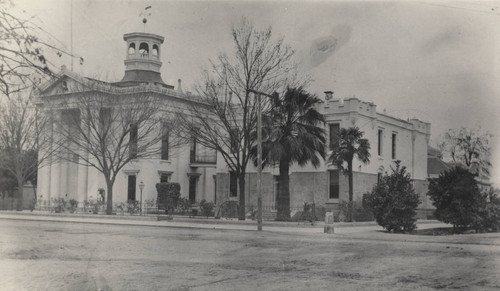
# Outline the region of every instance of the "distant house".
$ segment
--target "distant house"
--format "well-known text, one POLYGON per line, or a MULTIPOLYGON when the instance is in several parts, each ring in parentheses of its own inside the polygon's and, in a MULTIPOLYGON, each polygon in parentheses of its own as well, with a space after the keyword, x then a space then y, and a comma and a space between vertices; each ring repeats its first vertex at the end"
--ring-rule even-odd
POLYGON ((456 166, 450 163, 445 163, 442 159, 442 152, 437 149, 433 147, 429 146, 428 149, 428 167, 427 165, 428 178, 431 179, 439 177, 440 174, 456 166))

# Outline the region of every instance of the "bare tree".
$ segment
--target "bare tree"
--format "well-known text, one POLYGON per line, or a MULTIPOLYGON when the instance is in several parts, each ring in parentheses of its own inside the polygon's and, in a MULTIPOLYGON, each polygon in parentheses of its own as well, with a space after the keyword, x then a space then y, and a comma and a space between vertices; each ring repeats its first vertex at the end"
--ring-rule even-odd
MULTIPOLYGON (((54 53, 54 57, 59 57, 70 54, 52 45, 49 40, 54 38, 35 22, 35 17, 27 15, 25 11, 16 11, 14 4, 9 0, 0 0, 0 92, 8 98, 13 94, 40 83, 45 78, 54 75, 49 67, 50 63, 46 56, 48 52, 54 53)), ((83 58, 80 58, 80 62, 83 62, 83 58)))
POLYGON ((461 127, 460 129, 451 129, 445 134, 443 139, 439 145, 440 149, 444 152, 445 158, 447 158, 455 163, 459 163, 466 167, 471 173, 476 174, 482 179, 488 179, 490 175, 491 162, 490 161, 490 147, 489 142, 492 136, 490 133, 482 131, 480 127, 472 129, 470 128, 461 127))
POLYGON ((254 143, 250 133, 255 130, 257 109, 256 100, 249 90, 253 90, 270 93, 277 92, 284 92, 287 86, 297 86, 304 85, 308 80, 297 82, 296 66, 292 59, 294 52, 290 47, 285 45, 282 38, 272 41, 271 27, 259 32, 247 19, 243 19, 238 25, 233 26, 231 32, 235 47, 235 50, 231 56, 221 52, 216 61, 211 61, 212 67, 210 72, 206 71, 203 75, 203 80, 197 87, 197 93, 203 99, 205 106, 192 106, 190 117, 184 116, 183 124, 194 135, 199 143, 220 153, 230 170, 236 174, 239 187, 239 220, 245 220, 245 176, 247 167, 250 160, 250 151, 254 143))
POLYGON ((89 89, 85 92, 75 93, 75 97, 66 100, 58 104, 51 104, 50 109, 56 117, 54 125, 54 141, 60 149, 58 153, 58 158, 64 160, 93 167, 103 174, 107 187, 107 213, 111 215, 113 204, 113 186, 121 169, 131 161, 139 159, 150 158, 161 153, 161 141, 168 137, 170 150, 183 144, 183 138, 177 133, 179 126, 174 118, 169 118, 169 114, 166 110, 168 106, 165 101, 153 94, 145 93, 128 94, 124 96, 108 94, 89 89))
POLYGON ((52 151, 48 149, 50 146, 50 136, 41 134, 43 129, 48 122, 49 117, 39 112, 35 107, 28 96, 18 94, 10 99, 4 100, 0 106, 0 169, 7 171, 17 180, 19 204, 21 204, 23 198, 22 194, 24 183, 36 175, 38 169, 48 163, 52 151))

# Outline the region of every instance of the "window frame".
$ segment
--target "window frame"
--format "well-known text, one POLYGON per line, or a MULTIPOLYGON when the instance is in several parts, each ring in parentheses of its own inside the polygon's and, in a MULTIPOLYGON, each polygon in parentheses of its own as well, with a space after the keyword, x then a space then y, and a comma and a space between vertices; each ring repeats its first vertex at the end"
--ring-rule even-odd
POLYGON ((132 160, 133 159, 137 158, 138 152, 138 138, 139 132, 138 125, 134 123, 132 123, 131 125, 130 123, 129 142, 129 156, 132 160))
POLYGON ((340 171, 337 169, 331 169, 333 170, 328 170, 328 201, 339 201, 340 197, 340 171), (336 173, 337 178, 336 179, 337 183, 336 184, 332 184, 332 174, 335 173, 336 173), (332 186, 336 186, 336 191, 337 197, 331 197, 333 196, 331 195, 336 193, 332 193, 332 186))
POLYGON ((384 156, 383 152, 384 148, 384 137, 385 133, 384 128, 379 127, 377 131, 377 149, 378 157, 382 158, 384 156))
POLYGON ((394 160, 398 159, 397 158, 397 132, 392 132, 391 137, 391 158, 394 160))
POLYGON ((237 198, 238 196, 238 178, 235 171, 229 171, 228 191, 228 197, 231 198, 237 198), (232 176, 234 179, 234 184, 231 183, 233 179, 232 180, 232 176), (232 191, 233 190, 235 191, 232 191))
POLYGON ((164 124, 163 123, 161 143, 160 155, 160 159, 166 161, 168 161, 170 157, 169 133, 170 133, 167 126, 164 124))
POLYGON ((333 135, 334 130, 331 129, 335 126, 337 127, 336 130, 337 138, 336 136, 335 142, 338 142, 338 135, 340 131, 340 124, 339 122, 336 122, 332 123, 328 123, 329 137, 329 149, 332 150, 333 150, 334 146, 332 145, 334 144, 333 135))

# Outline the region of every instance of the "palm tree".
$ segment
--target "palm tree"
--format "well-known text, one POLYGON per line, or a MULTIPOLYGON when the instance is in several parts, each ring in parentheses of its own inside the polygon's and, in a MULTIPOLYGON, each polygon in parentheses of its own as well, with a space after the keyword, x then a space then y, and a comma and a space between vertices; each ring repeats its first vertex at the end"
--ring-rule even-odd
POLYGON ((370 151, 370 142, 366 139, 362 138, 364 133, 357 127, 351 127, 349 128, 341 128, 336 139, 338 141, 332 144, 332 153, 330 156, 328 161, 336 166, 348 175, 349 189, 349 208, 348 219, 352 221, 353 193, 353 161, 355 157, 364 164, 368 164, 370 156, 369 149, 370 151), (347 168, 343 167, 347 163, 347 168))
MULTIPOLYGON (((270 108, 263 116, 263 164, 279 164, 279 172, 278 209, 277 220, 290 220, 290 214, 289 168, 294 162, 303 167, 309 162, 315 167, 320 166, 321 158, 325 159, 326 153, 326 141, 325 132, 323 125, 325 121, 323 115, 315 109, 315 105, 319 103, 320 99, 306 92, 301 88, 288 88, 283 98, 279 98, 276 94, 272 99, 270 108)), ((256 144, 252 150, 254 161, 257 158, 256 149, 256 144)))

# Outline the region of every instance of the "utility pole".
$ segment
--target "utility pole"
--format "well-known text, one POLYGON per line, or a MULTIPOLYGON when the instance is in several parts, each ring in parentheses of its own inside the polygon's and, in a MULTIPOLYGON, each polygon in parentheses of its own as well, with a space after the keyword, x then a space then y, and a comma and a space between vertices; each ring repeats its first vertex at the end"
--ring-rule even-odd
POLYGON ((258 212, 257 217, 258 227, 258 231, 262 231, 262 117, 261 98, 261 94, 257 92, 257 115, 258 113, 257 120, 257 151, 258 159, 257 157, 258 165, 258 176, 257 180, 258 200, 257 204, 258 212))
POLYGON ((258 173, 257 180, 257 185, 258 199, 257 206, 258 210, 257 217, 258 231, 262 231, 262 114, 261 95, 267 96, 272 98, 273 96, 265 93, 250 89, 249 88, 249 92, 253 93, 256 97, 257 107, 257 169, 258 173))

